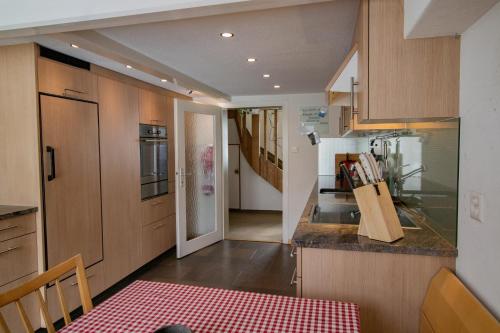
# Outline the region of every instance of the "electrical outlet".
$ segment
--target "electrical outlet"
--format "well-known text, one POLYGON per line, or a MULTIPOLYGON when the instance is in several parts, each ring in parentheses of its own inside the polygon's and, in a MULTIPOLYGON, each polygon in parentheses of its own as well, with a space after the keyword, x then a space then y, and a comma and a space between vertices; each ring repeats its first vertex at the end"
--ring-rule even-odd
POLYGON ((470 217, 475 220, 479 222, 483 222, 483 200, 484 202, 483 195, 479 193, 471 191, 470 194, 470 201, 469 205, 470 211, 470 217))

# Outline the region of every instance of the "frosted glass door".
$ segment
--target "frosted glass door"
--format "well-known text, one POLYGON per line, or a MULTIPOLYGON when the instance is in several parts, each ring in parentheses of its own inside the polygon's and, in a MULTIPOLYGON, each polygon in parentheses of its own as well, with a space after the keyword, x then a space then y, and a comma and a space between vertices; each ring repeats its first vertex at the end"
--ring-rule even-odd
POLYGON ((185 178, 186 206, 187 240, 191 240, 215 231, 216 227, 216 216, 215 177, 214 149, 215 141, 215 115, 190 112, 186 112, 184 125, 185 137, 185 178))
POLYGON ((221 160, 221 109, 214 106, 204 105, 182 100, 176 100, 175 107, 176 134, 177 210, 177 256, 182 257, 220 240, 223 238, 222 227, 221 160))

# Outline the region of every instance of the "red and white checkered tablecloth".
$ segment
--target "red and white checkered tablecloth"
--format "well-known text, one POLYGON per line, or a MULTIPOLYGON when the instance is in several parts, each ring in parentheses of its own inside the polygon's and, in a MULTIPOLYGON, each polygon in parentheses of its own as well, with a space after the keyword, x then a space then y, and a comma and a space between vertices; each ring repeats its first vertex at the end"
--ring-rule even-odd
POLYGON ((59 332, 64 333, 86 332, 99 333, 144 333, 153 332, 164 325, 181 324, 188 326, 196 333, 304 333, 308 332, 321 333, 325 332, 334 333, 360 332, 359 308, 356 304, 332 301, 307 299, 239 291, 165 283, 158 282, 136 281, 83 316, 59 332))

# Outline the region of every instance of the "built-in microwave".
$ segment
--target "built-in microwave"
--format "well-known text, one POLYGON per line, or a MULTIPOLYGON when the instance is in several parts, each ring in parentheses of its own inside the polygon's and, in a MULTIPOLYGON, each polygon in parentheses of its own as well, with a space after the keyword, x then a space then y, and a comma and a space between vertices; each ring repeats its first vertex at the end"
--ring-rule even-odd
POLYGON ((168 150, 167 129, 163 126, 140 124, 139 128, 140 144, 141 196, 142 200, 168 193, 168 150))

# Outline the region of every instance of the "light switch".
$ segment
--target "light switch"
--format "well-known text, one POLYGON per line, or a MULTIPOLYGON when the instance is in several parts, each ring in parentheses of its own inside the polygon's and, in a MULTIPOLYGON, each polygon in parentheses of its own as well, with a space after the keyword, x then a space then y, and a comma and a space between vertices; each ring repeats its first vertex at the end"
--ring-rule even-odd
POLYGON ((483 222, 483 203, 484 199, 482 194, 472 191, 470 193, 470 217, 475 220, 479 222, 483 222))

